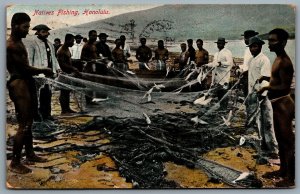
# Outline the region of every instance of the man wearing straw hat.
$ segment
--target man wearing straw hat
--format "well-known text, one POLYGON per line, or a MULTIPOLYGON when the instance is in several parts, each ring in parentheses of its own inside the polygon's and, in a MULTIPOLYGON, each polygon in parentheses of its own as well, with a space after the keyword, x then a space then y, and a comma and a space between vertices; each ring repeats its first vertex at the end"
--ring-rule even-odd
POLYGON ((228 101, 227 99, 222 99, 225 94, 226 94, 229 87, 230 75, 230 71, 233 65, 233 60, 231 51, 229 49, 225 48, 225 44, 227 43, 223 37, 219 37, 216 43, 219 50, 219 51, 214 54, 214 58, 212 63, 207 64, 206 66, 210 67, 214 67, 214 69, 212 73, 212 84, 219 88, 216 92, 219 101, 221 100, 220 104, 222 108, 223 108, 227 107, 228 101))
MULTIPOLYGON (((256 100, 251 100, 248 102, 256 104, 259 99, 260 112, 259 110, 256 120, 258 130, 261 141, 261 145, 262 155, 268 158, 274 159, 278 159, 278 145, 276 139, 274 130, 273 117, 273 111, 271 103, 267 96, 267 90, 258 99, 256 91, 258 91, 263 87, 269 85, 269 82, 271 74, 271 66, 270 61, 267 56, 262 53, 262 47, 265 43, 264 41, 257 37, 250 38, 248 46, 252 55, 247 64, 248 68, 248 86, 249 96, 254 96, 256 100)), ((248 111, 254 111, 252 109, 248 111)), ((251 107, 250 103, 248 106, 251 107)))

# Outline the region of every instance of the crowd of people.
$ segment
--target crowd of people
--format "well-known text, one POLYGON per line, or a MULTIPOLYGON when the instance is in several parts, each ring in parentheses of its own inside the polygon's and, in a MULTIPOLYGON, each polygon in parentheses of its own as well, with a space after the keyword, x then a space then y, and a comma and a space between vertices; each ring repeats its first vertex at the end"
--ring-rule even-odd
MULTIPOLYGON (((41 24, 34 27, 36 37, 30 42, 23 44, 22 39, 26 37, 29 31, 31 18, 25 13, 15 13, 11 21, 11 34, 7 42, 7 69, 10 75, 7 85, 10 97, 15 106, 19 126, 14 139, 12 160, 9 166, 10 170, 23 175, 32 171, 21 163, 21 154, 24 145, 27 160, 33 162, 43 162, 47 160, 36 155, 33 150, 31 129, 33 121, 42 121, 55 119, 51 115, 51 87, 48 83, 36 88, 35 77, 42 74, 51 79, 57 74, 63 72, 80 78, 81 72, 92 73, 103 73, 105 66, 96 65, 97 60, 102 59, 113 62, 114 67, 124 71, 129 70, 128 61, 132 54, 129 45, 126 41, 126 37, 122 35, 115 40, 115 48, 111 50, 107 43, 107 33, 98 34, 95 30, 88 31, 88 39, 84 40, 81 35, 66 34, 63 45, 57 37, 52 45, 48 39, 50 29, 47 25, 41 24), (87 62, 85 66, 80 65, 82 60, 87 62)), ((260 34, 253 30, 248 30, 243 33, 245 44, 245 51, 243 63, 236 71, 240 76, 244 94, 249 99, 246 104, 246 111, 249 115, 251 111, 251 103, 259 102, 260 112, 255 125, 258 129, 261 140, 261 147, 266 158, 280 158, 280 170, 265 174, 265 178, 282 177, 282 186, 294 185, 295 173, 295 136, 292 123, 295 111, 294 100, 290 97, 291 85, 294 73, 293 64, 285 51, 285 47, 289 36, 285 30, 277 28, 268 33, 268 44, 271 52, 275 52, 277 56, 272 66, 267 56, 261 51, 265 42, 256 35, 260 34)), ((181 43, 181 54, 173 61, 178 64, 181 72, 188 66, 194 68, 212 68, 212 85, 218 88, 216 95, 221 102, 221 107, 226 107, 228 102, 223 99, 229 88, 230 73, 234 65, 233 57, 231 51, 225 47, 227 42, 225 38, 219 37, 216 42, 218 50, 213 56, 213 60, 209 63, 209 52, 203 48, 203 39, 196 40, 198 50, 193 49, 193 40, 188 38, 187 43, 181 43)), ((154 55, 152 59, 152 51, 146 44, 146 38, 141 38, 135 56, 139 64, 139 69, 149 69, 148 64, 151 59, 159 61, 159 70, 165 70, 166 62, 169 58, 169 53, 162 40, 158 40, 158 47, 154 51, 154 55)), ((61 89, 59 100, 62 114, 76 113, 70 107, 70 90, 61 89)), ((87 94, 86 99, 86 104, 93 104, 91 94, 87 94)))

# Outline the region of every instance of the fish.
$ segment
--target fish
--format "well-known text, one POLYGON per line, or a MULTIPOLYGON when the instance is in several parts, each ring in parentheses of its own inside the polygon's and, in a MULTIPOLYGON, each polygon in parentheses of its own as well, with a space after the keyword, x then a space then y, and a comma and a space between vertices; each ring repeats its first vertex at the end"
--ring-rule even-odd
POLYGON ((201 66, 200 71, 200 72, 197 77, 197 81, 198 81, 200 85, 202 81, 203 72, 203 68, 201 66))
POLYGON ((193 118, 190 120, 196 123, 194 124, 200 124, 204 125, 209 124, 207 122, 202 120, 197 116, 193 118))
POLYGON ((168 65, 167 70, 165 77, 167 77, 171 69, 168 65))
POLYGON ((239 142, 240 147, 241 146, 245 143, 246 140, 242 135, 239 142))
POLYGON ((232 181, 232 183, 236 183, 238 181, 244 180, 245 179, 250 175, 252 174, 248 172, 244 172, 242 173, 241 173, 239 177, 232 181))
POLYGON ((105 97, 107 98, 94 98, 93 97, 92 102, 101 102, 109 100, 109 97, 105 97))
POLYGON ((158 89, 156 90, 161 90, 161 88, 165 88, 166 87, 162 84, 160 84, 156 85, 155 82, 153 88, 158 89))
POLYGON ((206 99, 205 100, 206 96, 205 94, 204 96, 197 99, 192 103, 202 105, 207 105, 209 103, 211 103, 209 102, 213 99, 211 98, 206 99))
POLYGON ((144 66, 149 70, 150 70, 149 65, 148 67, 147 63, 144 63, 144 66))
POLYGON ((146 120, 146 122, 149 126, 151 123, 151 121, 149 117, 146 113, 143 112, 143 114, 146 120))
POLYGON ((127 70, 126 73, 133 75, 135 75, 135 73, 129 70, 127 70))
POLYGON ((151 94, 154 88, 153 86, 152 88, 147 91, 143 97, 143 98, 148 97, 148 101, 151 101, 151 94))
POLYGON ((222 118, 224 122, 224 123, 228 128, 231 124, 231 122, 230 121, 232 117, 232 111, 231 109, 228 115, 226 120, 223 115, 222 118))
POLYGON ((194 70, 188 74, 185 79, 185 81, 189 80, 189 79, 192 75, 196 73, 196 70, 194 70))

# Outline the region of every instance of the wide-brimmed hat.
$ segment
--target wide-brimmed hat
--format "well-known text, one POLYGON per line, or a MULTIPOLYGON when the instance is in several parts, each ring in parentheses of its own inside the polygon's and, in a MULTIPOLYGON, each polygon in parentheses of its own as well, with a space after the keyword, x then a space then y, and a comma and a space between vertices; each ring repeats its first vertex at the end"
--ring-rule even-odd
POLYGON ((214 43, 229 43, 225 41, 225 38, 221 37, 219 37, 217 41, 217 42, 214 43))
POLYGON ((75 36, 75 39, 83 39, 83 37, 82 36, 78 34, 78 35, 75 36))
POLYGON ((105 33, 101 33, 97 36, 100 38, 101 37, 107 37, 109 36, 105 33))
POLYGON ((47 30, 47 31, 51 30, 48 26, 43 24, 40 24, 38 25, 32 28, 34 29, 31 30, 36 30, 37 32, 34 34, 38 34, 36 33, 41 30, 47 30))
POLYGON ((259 33, 253 30, 248 30, 244 31, 244 34, 241 34, 241 36, 248 37, 252 37, 258 35, 259 33))
POLYGON ((262 45, 266 43, 263 41, 263 40, 256 36, 252 37, 249 39, 249 45, 248 43, 247 47, 251 46, 251 45, 256 43, 257 44, 262 45))

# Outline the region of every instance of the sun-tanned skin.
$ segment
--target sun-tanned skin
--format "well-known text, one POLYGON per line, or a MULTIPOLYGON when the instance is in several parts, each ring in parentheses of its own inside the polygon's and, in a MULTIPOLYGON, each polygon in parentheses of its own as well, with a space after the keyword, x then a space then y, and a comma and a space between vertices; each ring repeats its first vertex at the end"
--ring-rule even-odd
POLYGON ((35 88, 35 83, 32 76, 38 74, 53 75, 52 70, 48 68, 42 69, 33 67, 29 65, 28 56, 26 49, 21 38, 25 38, 28 33, 30 25, 30 19, 28 15, 23 13, 18 13, 13 16, 11 27, 12 26, 11 34, 7 42, 7 69, 10 75, 10 79, 7 84, 10 97, 14 103, 18 121, 18 127, 16 135, 14 136, 13 151, 13 157, 9 167, 13 171, 22 174, 29 173, 32 171, 21 163, 21 154, 24 144, 25 146, 26 158, 28 162, 45 162, 46 160, 36 155, 33 150, 32 135, 31 129, 33 121, 33 105, 32 101, 34 93, 36 93, 35 88), (20 23, 20 17, 26 17, 22 18, 20 23))
POLYGON ((271 52, 275 52, 277 56, 272 66, 271 74, 270 85, 261 89, 260 93, 268 89, 268 96, 272 103, 275 133, 279 148, 280 164, 280 169, 281 170, 266 174, 265 177, 276 176, 280 176, 284 178, 283 181, 278 183, 278 186, 290 186, 294 185, 295 173, 295 135, 293 129, 292 121, 294 117, 295 111, 295 105, 293 100, 290 95, 291 88, 290 90, 294 72, 293 64, 284 49, 288 38, 282 40, 276 32, 271 31, 269 34, 269 48, 271 52))

